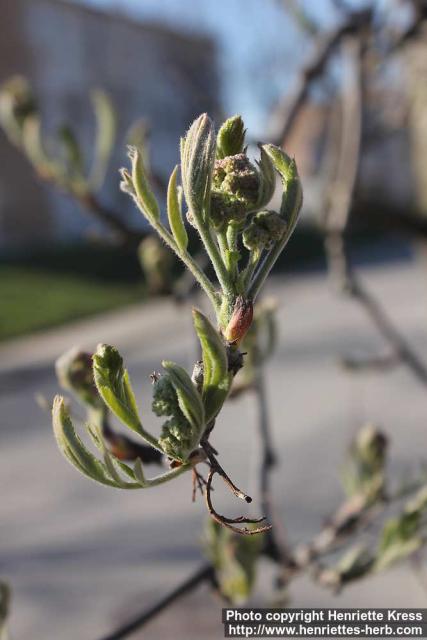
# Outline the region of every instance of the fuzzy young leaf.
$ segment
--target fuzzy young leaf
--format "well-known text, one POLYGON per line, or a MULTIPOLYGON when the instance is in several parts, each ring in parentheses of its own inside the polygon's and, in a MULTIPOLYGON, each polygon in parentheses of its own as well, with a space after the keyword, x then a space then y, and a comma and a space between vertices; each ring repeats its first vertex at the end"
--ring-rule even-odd
POLYGON ((156 220, 160 220, 160 211, 158 203, 150 186, 143 162, 142 154, 140 150, 135 147, 129 147, 129 157, 132 163, 132 179, 137 201, 141 210, 148 220, 152 219, 156 220))
POLYGON ((420 520, 420 516, 419 512, 415 511, 414 512, 404 513, 399 517, 389 520, 384 527, 379 547, 375 564, 375 570, 379 571, 389 567, 399 560, 408 557, 422 546, 423 540, 419 533, 420 520))
POLYGON ((212 121, 206 114, 202 114, 192 124, 186 136, 181 142, 181 166, 182 182, 184 193, 188 207, 197 224, 200 219, 209 199, 216 148, 215 134, 212 121))
POLYGON ((49 158, 44 148, 41 131, 41 123, 38 116, 29 116, 24 122, 22 133, 22 143, 29 160, 38 172, 44 178, 51 178, 60 179, 65 172, 64 167, 49 158))
POLYGON ((256 210, 259 210, 267 206, 274 194, 276 180, 273 162, 270 157, 266 152, 262 144, 260 147, 260 159, 257 163, 260 176, 260 183, 258 195, 258 199, 256 205, 256 210))
POLYGON ((168 186, 167 199, 167 210, 170 227, 173 235, 180 251, 186 251, 188 244, 188 237, 183 220, 179 194, 176 182, 177 182, 177 175, 178 167, 177 165, 171 175, 168 186))
POLYGON ((59 448, 62 453, 73 466, 77 468, 80 472, 93 480, 105 485, 112 486, 116 486, 116 482, 110 477, 105 465, 98 460, 93 454, 88 451, 75 431, 68 411, 64 399, 60 396, 56 396, 54 400, 52 413, 54 434, 59 448))
POLYGON ((24 76, 15 75, 0 84, 0 125, 13 144, 19 147, 22 141, 22 130, 24 122, 28 117, 36 115, 37 111, 37 107, 30 84, 24 76))
POLYGON ((204 426, 205 422, 204 408, 201 396, 197 390, 190 377, 184 369, 175 363, 168 361, 163 361, 162 365, 166 370, 177 395, 178 403, 180 409, 194 430, 200 432, 204 426))
POLYGON ((425 542, 422 529, 423 521, 427 507, 427 487, 422 487, 413 498, 406 503, 402 513, 398 516, 387 521, 384 527, 377 553, 377 557, 375 565, 375 570, 381 570, 394 564, 396 561, 407 557, 413 553, 422 546, 425 542))
POLYGON ((281 206, 280 213, 287 225, 285 234, 282 243, 285 244, 293 232, 298 219, 298 216, 302 206, 302 189, 295 161, 279 148, 271 144, 263 146, 264 150, 271 159, 275 168, 281 177, 284 189, 281 206))
POLYGON ((255 300, 268 275, 285 247, 295 228, 302 204, 302 189, 297 170, 296 165, 294 160, 289 158, 281 149, 273 145, 269 144, 262 147, 266 154, 271 160, 275 168, 281 176, 283 187, 283 193, 280 214, 284 221, 285 225, 282 237, 276 241, 274 245, 265 256, 261 264, 250 283, 246 294, 254 300, 255 300))
POLYGON ((110 409, 127 427, 146 438, 146 434, 142 427, 133 390, 129 378, 128 372, 123 366, 123 360, 118 351, 112 346, 102 344, 98 346, 93 358, 93 367, 95 383, 100 394, 106 404, 110 409))
POLYGON ((216 147, 216 155, 218 159, 222 159, 228 156, 231 156, 242 153, 244 149, 245 135, 246 131, 244 127, 244 122, 239 114, 228 119, 223 123, 218 132, 216 147))
POLYGON ((99 189, 103 183, 110 158, 112 153, 116 135, 116 115, 112 104, 107 94, 101 90, 97 89, 92 92, 91 97, 96 120, 96 137, 93 162, 89 181, 93 189, 99 189))
POLYGON ((206 416, 206 424, 208 424, 217 414, 224 403, 229 391, 232 377, 228 370, 228 364, 225 346, 219 334, 212 325, 206 316, 197 309, 193 309, 193 318, 196 331, 202 348, 203 366, 203 382, 202 395, 204 403, 206 416))

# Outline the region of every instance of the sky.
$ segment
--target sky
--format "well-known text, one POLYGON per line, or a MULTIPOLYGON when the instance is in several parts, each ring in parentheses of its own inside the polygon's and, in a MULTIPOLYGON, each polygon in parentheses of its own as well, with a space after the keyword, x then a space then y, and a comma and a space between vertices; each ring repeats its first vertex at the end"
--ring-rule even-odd
MULTIPOLYGON (((309 53, 305 36, 284 8, 285 0, 72 0, 82 3, 134 16, 143 21, 160 22, 186 33, 197 32, 208 35, 216 41, 218 48, 218 64, 220 72, 222 92, 222 101, 226 115, 241 113, 250 132, 256 136, 262 133, 262 123, 282 93, 287 90, 294 79, 298 68, 309 53)), ((319 0, 307 4, 316 19, 323 26, 330 25, 338 18, 330 0, 319 0)))
MULTIPOLYGON (((336 7, 334 0, 69 0, 132 16, 142 21, 161 23, 181 32, 206 34, 216 42, 218 54, 217 59, 221 82, 221 97, 225 115, 242 114, 249 132, 254 138, 261 137, 265 131, 264 124, 280 98, 289 90, 299 70, 310 54, 310 44, 301 27, 286 8, 290 4, 303 7, 306 14, 323 30, 329 30, 342 19, 343 15, 336 7)), ((403 3, 398 0, 342 0, 348 7, 359 8, 373 3, 378 12, 397 17, 403 3)))

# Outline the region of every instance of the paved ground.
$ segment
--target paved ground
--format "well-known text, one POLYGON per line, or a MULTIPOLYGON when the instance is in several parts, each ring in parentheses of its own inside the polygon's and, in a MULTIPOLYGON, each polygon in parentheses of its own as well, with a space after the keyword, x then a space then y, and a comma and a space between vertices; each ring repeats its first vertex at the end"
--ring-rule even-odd
MULTIPOLYGON (((36 405, 33 395, 38 392, 50 397, 57 391, 51 362, 63 350, 75 343, 92 347, 99 341, 111 341, 122 350, 133 376, 147 424, 156 425, 149 415, 148 375, 165 355, 185 365, 193 360, 193 338, 187 311, 162 302, 154 307, 135 307, 124 315, 116 313, 32 339, 3 345, 0 349, 1 487, 0 575, 10 581, 14 590, 12 625, 13 639, 50 640, 95 640, 128 616, 153 602, 201 563, 199 543, 204 512, 203 503, 191 504, 189 481, 185 476, 174 483, 148 492, 124 492, 106 489, 84 479, 60 457, 53 440, 49 419, 36 405)), ((271 289, 280 301, 279 318, 281 333, 279 349, 268 370, 268 392, 275 440, 281 455, 281 465, 274 477, 274 492, 293 541, 308 539, 340 499, 338 468, 350 437, 365 420, 375 421, 389 431, 392 441, 392 468, 396 477, 426 455, 426 391, 402 368, 385 375, 349 376, 336 367, 340 353, 372 353, 384 346, 360 310, 350 301, 338 299, 329 291, 323 275, 276 281, 271 289)), ((398 326, 406 332, 417 351, 427 359, 427 306, 425 270, 413 263, 364 271, 365 280, 386 306, 398 326)), ((387 606, 426 606, 426 594, 409 568, 401 568, 351 587, 336 599, 312 586, 306 579, 298 580, 292 588, 292 605, 387 606)), ((253 452, 255 408, 249 398, 230 404, 216 430, 214 442, 222 452, 221 458, 237 482, 250 491, 257 453, 253 452)), ((221 639, 220 604, 200 590, 146 628, 144 639, 221 639)), ((271 570, 267 565, 255 598, 258 604, 269 602, 271 570)), ((218 490, 216 499, 223 505, 229 498, 218 490)), ((240 506, 229 500, 231 512, 240 506)))

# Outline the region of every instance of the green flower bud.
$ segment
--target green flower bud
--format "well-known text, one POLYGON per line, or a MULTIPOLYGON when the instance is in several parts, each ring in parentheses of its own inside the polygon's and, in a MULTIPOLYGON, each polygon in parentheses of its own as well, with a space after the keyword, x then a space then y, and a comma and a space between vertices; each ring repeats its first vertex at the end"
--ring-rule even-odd
POLYGON ((169 416, 177 414, 180 411, 179 408, 176 392, 168 374, 163 374, 154 382, 153 389, 152 411, 158 416, 169 416))
POLYGON ((241 200, 222 193, 213 191, 211 196, 210 219, 215 229, 219 231, 231 223, 238 225, 243 225, 246 219, 247 212, 245 204, 241 200))
POLYGON ((248 212, 254 209, 259 196, 260 178, 257 170, 244 153, 240 153, 235 155, 216 160, 213 173, 210 212, 210 219, 215 229, 221 231, 228 225, 232 223, 238 226, 243 226, 248 212))
POLYGON ((275 211, 261 211, 255 215, 248 227, 243 231, 243 243, 246 248, 250 250, 262 250, 266 248, 270 248, 275 243, 281 240, 286 229, 286 223, 275 211))
POLYGON ((159 443, 166 454, 170 457, 184 461, 187 459, 193 448, 193 438, 191 428, 184 416, 179 414, 172 417, 163 424, 161 436, 159 439, 159 443))
POLYGON ((213 177, 213 189, 222 193, 236 198, 240 200, 249 207, 254 206, 258 198, 259 182, 260 184, 258 172, 245 153, 241 153, 236 155, 224 158, 215 162, 213 177))
MULTIPOLYGON (((184 389, 177 384, 182 378, 177 379, 177 366, 172 363, 162 363, 172 367, 172 371, 161 376, 154 382, 152 409, 156 415, 171 417, 163 424, 159 444, 165 454, 174 459, 184 462, 197 446, 201 435, 201 428, 194 419, 195 411, 189 411, 189 395, 183 396, 184 389)), ((193 384, 189 377, 188 379, 192 389, 193 384)))

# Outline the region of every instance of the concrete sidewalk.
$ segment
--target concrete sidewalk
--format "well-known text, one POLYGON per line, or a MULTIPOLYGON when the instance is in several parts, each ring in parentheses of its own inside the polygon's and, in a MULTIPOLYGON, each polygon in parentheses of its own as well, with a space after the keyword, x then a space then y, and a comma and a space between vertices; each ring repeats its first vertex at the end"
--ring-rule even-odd
POLYGON ((115 344, 125 348, 134 343, 146 342, 150 344, 171 328, 171 320, 179 332, 187 318, 183 312, 184 307, 174 305, 169 299, 157 299, 147 303, 142 303, 67 324, 62 326, 8 341, 0 344, 0 374, 17 370, 34 370, 51 364, 56 358, 73 345, 77 345, 89 349, 100 342, 115 344))

